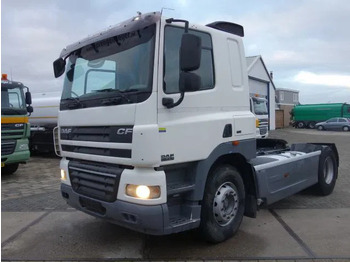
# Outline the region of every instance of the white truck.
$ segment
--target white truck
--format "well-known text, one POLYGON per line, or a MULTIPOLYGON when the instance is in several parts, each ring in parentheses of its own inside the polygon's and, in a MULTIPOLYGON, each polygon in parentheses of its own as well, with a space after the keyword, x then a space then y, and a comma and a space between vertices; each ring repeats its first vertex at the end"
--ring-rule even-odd
POLYGON ((61 157, 61 194, 69 205, 89 214, 137 231, 155 235, 163 235, 198 228, 206 240, 213 242, 221 242, 233 236, 240 226, 243 216, 255 217, 260 206, 267 205, 315 185, 323 196, 333 192, 337 176, 339 158, 334 144, 295 144, 288 146, 284 140, 264 139, 256 140, 255 117, 250 110, 248 80, 242 37, 244 27, 228 22, 215 22, 205 26, 192 24, 184 20, 163 18, 158 11, 137 16, 66 47, 54 63, 55 77, 65 74, 62 98, 60 103, 57 132, 61 157))
POLYGON ((257 138, 265 138, 268 136, 269 124, 268 106, 268 102, 266 98, 260 97, 256 94, 252 95, 250 95, 250 102, 251 112, 255 114, 256 118, 256 122, 257 132, 256 131, 257 138))
POLYGON ((31 125, 31 134, 29 140, 29 145, 31 152, 54 152, 53 129, 57 126, 58 110, 61 97, 61 92, 53 91, 55 92, 36 93, 32 95, 32 103, 34 111, 29 118, 29 121, 31 125))

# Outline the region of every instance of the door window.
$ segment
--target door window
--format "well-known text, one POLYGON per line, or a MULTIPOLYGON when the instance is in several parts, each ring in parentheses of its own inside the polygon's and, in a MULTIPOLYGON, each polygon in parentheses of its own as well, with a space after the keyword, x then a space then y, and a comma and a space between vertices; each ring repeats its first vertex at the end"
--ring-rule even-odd
MULTIPOLYGON (((181 42, 182 35, 184 34, 184 28, 182 28, 171 26, 166 26, 165 29, 164 57, 164 76, 163 89, 165 93, 170 94, 175 93, 179 93, 179 77, 180 73, 179 62, 179 54, 181 42)), ((199 36, 201 38, 202 42, 201 63, 199 69, 192 72, 201 77, 201 86, 200 90, 205 90, 214 88, 214 73, 213 56, 211 36, 207 33, 197 31, 193 30, 189 30, 189 33, 199 36)))

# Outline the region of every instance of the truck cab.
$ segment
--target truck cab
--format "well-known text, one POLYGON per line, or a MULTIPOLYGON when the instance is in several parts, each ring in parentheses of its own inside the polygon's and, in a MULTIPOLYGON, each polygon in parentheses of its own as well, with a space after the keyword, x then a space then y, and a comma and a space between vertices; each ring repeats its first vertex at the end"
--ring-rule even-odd
POLYGON ((269 123, 268 106, 268 102, 266 98, 262 97, 260 97, 256 94, 250 96, 250 104, 252 113, 254 113, 256 117, 257 134, 257 138, 266 138, 268 135, 269 123))
POLYGON ((11 174, 16 171, 20 163, 24 163, 28 160, 30 156, 28 144, 28 138, 30 134, 30 126, 28 122, 28 113, 33 112, 33 108, 30 106, 31 102, 31 96, 28 88, 23 85, 22 83, 8 80, 6 74, 2 74, 1 85, 1 165, 2 173, 7 174, 11 174), (23 91, 27 89, 25 93, 23 91))
MULTIPOLYGON (((284 141, 266 141, 258 143, 256 137, 256 116, 250 111, 247 68, 242 39, 244 31, 242 26, 228 22, 214 22, 204 26, 192 24, 185 20, 161 17, 159 12, 139 15, 66 47, 54 63, 54 73, 56 77, 64 75, 63 91, 58 114, 58 126, 55 131, 61 156, 61 193, 68 204, 86 213, 143 233, 158 235, 170 234, 199 227, 206 240, 218 243, 232 236, 238 229, 244 215, 255 218, 259 203, 269 204, 318 182, 317 176, 319 155, 324 151, 323 146, 299 146, 301 152, 293 153, 284 141), (284 176, 289 170, 293 179, 287 181, 284 176), (304 161, 308 161, 308 168, 304 168, 304 161), (284 155, 272 157, 272 153, 284 155), (290 169, 297 164, 298 168, 290 169)), ((337 161, 335 156, 331 158, 332 170, 328 193, 333 189, 336 177, 337 161)))

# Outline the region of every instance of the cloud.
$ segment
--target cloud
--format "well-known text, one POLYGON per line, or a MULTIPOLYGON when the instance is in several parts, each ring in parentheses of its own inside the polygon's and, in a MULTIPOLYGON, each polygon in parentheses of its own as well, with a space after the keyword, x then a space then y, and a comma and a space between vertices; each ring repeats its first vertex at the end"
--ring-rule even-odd
POLYGON ((319 85, 324 86, 345 87, 350 88, 350 75, 327 74, 316 74, 311 72, 301 71, 294 78, 295 81, 300 83, 307 84, 319 85))
POLYGON ((222 0, 218 1, 206 0, 156 0, 147 2, 132 0, 125 1, 107 0, 102 1, 94 0, 1 0, 2 72, 13 73, 14 79, 29 85, 34 92, 59 90, 62 86, 61 79, 54 79, 52 71, 52 62, 56 59, 63 47, 96 32, 136 15, 136 10, 144 13, 152 11, 160 11, 162 7, 169 7, 175 10, 164 10, 164 16, 190 20, 188 21, 204 25, 215 21, 229 21, 243 25, 245 29, 244 43, 246 55, 262 55, 268 71, 273 71, 276 87, 297 89, 301 90, 302 99, 322 100, 326 97, 335 97, 331 100, 350 100, 348 85, 344 79, 350 73, 350 31, 348 27, 350 23, 350 0, 296 0, 292 1, 258 0, 222 0), (324 75, 338 76, 328 81, 321 77, 324 75), (335 84, 331 88, 323 83, 335 84), (317 86, 318 93, 311 91, 317 86), (315 74, 310 76, 301 72, 315 74), (335 85, 342 87, 336 90, 335 85))

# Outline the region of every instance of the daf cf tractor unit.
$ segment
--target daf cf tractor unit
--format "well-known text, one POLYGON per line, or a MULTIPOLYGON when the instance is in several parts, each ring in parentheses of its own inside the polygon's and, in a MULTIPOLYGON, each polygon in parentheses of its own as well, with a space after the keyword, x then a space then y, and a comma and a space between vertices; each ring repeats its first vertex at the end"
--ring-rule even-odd
POLYGON ((61 159, 61 194, 69 205, 89 214, 133 230, 154 235, 164 235, 197 228, 206 240, 215 243, 223 241, 233 236, 238 229, 244 216, 255 217, 260 206, 268 205, 314 185, 322 195, 328 195, 333 191, 337 177, 338 165, 338 154, 334 144, 297 144, 289 145, 283 140, 266 139, 256 140, 256 119, 250 108, 247 70, 242 38, 244 34, 242 26, 227 22, 214 22, 205 26, 193 24, 181 19, 165 19, 157 12, 139 15, 66 47, 54 63, 54 73, 56 77, 64 75, 63 89, 58 116, 58 126, 55 132, 58 136, 61 159))
POLYGON ((12 174, 17 170, 20 163, 24 163, 29 159, 30 155, 28 144, 28 139, 30 135, 30 126, 28 122, 28 114, 32 113, 33 109, 31 105, 31 95, 28 88, 19 82, 11 81, 7 80, 7 74, 2 74, 1 83, 1 170, 2 174, 12 174), (26 92, 24 93, 25 88, 26 92))

